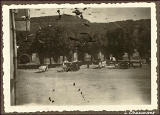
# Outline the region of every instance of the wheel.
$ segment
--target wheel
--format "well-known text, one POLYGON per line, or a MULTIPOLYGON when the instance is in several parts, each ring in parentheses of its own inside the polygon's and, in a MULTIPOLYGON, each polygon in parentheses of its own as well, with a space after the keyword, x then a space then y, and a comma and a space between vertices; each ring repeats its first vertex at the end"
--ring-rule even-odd
POLYGON ((28 54, 22 54, 20 57, 20 63, 23 64, 29 63, 31 60, 28 54))
POLYGON ((76 64, 76 70, 77 72, 80 68, 78 64, 76 64))

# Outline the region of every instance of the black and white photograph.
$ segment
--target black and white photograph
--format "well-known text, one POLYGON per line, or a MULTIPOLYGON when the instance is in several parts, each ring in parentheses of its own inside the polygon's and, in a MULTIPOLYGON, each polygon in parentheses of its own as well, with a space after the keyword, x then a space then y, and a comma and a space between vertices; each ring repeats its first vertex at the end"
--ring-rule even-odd
POLYGON ((11 112, 15 111, 20 112, 53 111, 74 110, 86 111, 93 110, 97 111, 110 110, 114 111, 127 110, 150 110, 157 109, 157 74, 156 70, 157 64, 157 59, 156 55, 157 49, 157 45, 156 41, 157 37, 155 6, 154 3, 124 3, 119 4, 58 4, 16 5, 3 5, 3 42, 4 46, 3 50, 4 62, 3 67, 4 71, 3 82, 5 111, 11 112))

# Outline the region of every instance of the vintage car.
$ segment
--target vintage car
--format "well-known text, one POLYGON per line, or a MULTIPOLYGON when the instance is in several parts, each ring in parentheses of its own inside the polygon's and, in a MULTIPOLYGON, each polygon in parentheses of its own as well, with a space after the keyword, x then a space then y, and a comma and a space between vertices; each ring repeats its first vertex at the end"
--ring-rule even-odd
POLYGON ((129 62, 127 62, 123 61, 125 62, 120 62, 118 63, 118 67, 122 69, 128 69, 129 67, 129 62))

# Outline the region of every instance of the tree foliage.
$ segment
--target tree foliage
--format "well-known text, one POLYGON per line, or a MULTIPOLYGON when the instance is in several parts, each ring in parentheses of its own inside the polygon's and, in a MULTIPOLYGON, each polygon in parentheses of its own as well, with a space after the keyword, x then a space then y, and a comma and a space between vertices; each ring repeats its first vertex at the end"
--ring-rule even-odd
POLYGON ((141 58, 147 58, 151 57, 151 29, 149 28, 143 27, 145 26, 140 26, 138 33, 138 38, 137 36, 138 40, 138 43, 137 47, 138 45, 137 49, 141 58))
POLYGON ((36 52, 43 56, 48 57, 52 56, 53 57, 55 62, 57 62, 58 57, 61 56, 66 56, 70 62, 74 52, 78 52, 79 55, 82 61, 84 58, 84 53, 87 53, 91 55, 91 58, 97 59, 97 55, 100 51, 101 52, 106 56, 109 58, 109 54, 112 54, 116 59, 117 60, 121 60, 124 54, 124 53, 128 53, 128 58, 130 61, 130 56, 134 53, 135 49, 137 49, 141 57, 148 57, 150 56, 151 44, 151 35, 150 28, 148 28, 141 26, 138 29, 134 27, 134 25, 129 26, 127 29, 122 28, 118 28, 113 30, 110 30, 106 31, 106 34, 102 34, 101 32, 97 31, 91 31, 85 34, 80 34, 79 35, 78 30, 71 28, 73 27, 69 27, 62 25, 58 25, 53 28, 52 26, 45 27, 38 31, 37 32, 34 43, 32 44, 32 48, 29 50, 32 52, 36 52))
POLYGON ((118 61, 118 59, 122 59, 122 55, 123 56, 125 51, 125 47, 127 43, 125 44, 124 40, 125 42, 125 31, 123 29, 119 28, 117 29, 112 31, 108 31, 107 33, 107 37, 108 41, 107 47, 109 54, 112 54, 118 61))
POLYGON ((70 36, 74 36, 74 34, 70 29, 65 27, 66 26, 55 26, 57 27, 52 28, 54 27, 47 27, 43 28, 37 32, 36 37, 31 49, 38 53, 44 53, 42 54, 46 57, 50 57, 51 56, 53 57, 55 62, 57 62, 57 58, 60 56, 65 56, 70 57, 71 54, 73 49, 73 40, 72 42, 69 38, 70 36))

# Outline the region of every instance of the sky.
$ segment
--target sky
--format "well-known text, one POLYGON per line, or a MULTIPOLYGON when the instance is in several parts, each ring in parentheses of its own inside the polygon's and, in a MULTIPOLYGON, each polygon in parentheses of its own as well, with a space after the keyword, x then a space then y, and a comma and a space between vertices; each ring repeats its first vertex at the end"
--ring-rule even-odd
MULTIPOLYGON (((105 23, 117 21, 127 20, 132 19, 132 20, 147 19, 151 19, 151 12, 150 8, 88 8, 84 10, 82 9, 84 8, 78 8, 79 11, 82 12, 83 18, 89 20, 91 22, 101 23, 101 22, 105 23)), ((66 14, 75 16, 75 13, 72 12, 76 9, 74 8, 53 8, 55 9, 50 8, 46 9, 46 8, 44 9, 30 9, 30 17, 50 16, 53 16, 58 15, 57 9, 58 10, 60 10, 60 14, 66 14)))

